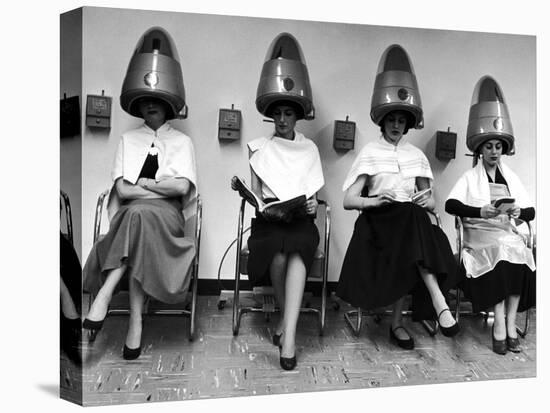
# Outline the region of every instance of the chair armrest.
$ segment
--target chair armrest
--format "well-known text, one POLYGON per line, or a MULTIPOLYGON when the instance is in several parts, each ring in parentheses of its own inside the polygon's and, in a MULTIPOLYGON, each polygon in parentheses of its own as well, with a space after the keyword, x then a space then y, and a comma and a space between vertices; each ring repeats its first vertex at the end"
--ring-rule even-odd
POLYGON ((94 223, 94 235, 93 240, 94 244, 98 240, 100 235, 102 215, 105 201, 110 190, 104 190, 98 197, 96 207, 94 223))
POLYGON ((61 208, 65 210, 65 214, 67 230, 67 237, 69 241, 72 245, 74 244, 73 233, 72 218, 72 214, 70 202, 68 195, 64 191, 60 190, 60 195, 62 204, 61 208))

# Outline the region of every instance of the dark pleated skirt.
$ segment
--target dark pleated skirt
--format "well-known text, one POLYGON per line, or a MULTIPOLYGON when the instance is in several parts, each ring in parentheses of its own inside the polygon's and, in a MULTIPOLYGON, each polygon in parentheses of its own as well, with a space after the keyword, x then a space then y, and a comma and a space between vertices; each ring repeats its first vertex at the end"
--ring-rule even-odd
POLYGON ((251 234, 248 240, 249 255, 247 271, 250 282, 253 286, 270 285, 269 268, 276 253, 298 253, 302 259, 308 274, 311 267, 319 240, 319 232, 311 217, 304 216, 296 217, 289 223, 267 221, 258 213, 251 223, 251 234))
POLYGON ((82 269, 77 255, 71 243, 60 233, 60 276, 67 288, 78 312, 81 313, 82 275, 82 269))
POLYGON ((412 203, 396 203, 366 211, 360 214, 356 221, 353 234, 345 256, 337 289, 337 295, 352 305, 367 310, 383 307, 391 304, 408 293, 412 295, 413 320, 435 319, 436 315, 427 289, 418 271, 418 265, 422 266, 435 274, 443 294, 458 283, 459 273, 453 253, 446 236, 440 228, 432 224, 428 215, 424 209, 412 203))
POLYGON ((96 293, 100 286, 100 278, 105 277, 108 271, 126 264, 127 268, 125 275, 126 281, 133 278, 139 282, 147 295, 166 303, 176 303, 184 300, 190 281, 195 253, 195 247, 193 238, 184 236, 184 220, 181 210, 181 201, 174 199, 147 199, 143 200, 134 200, 124 203, 112 219, 108 233, 94 245, 83 270, 84 276, 84 289, 96 293))
MULTIPOLYGON (((473 311, 475 312, 491 310, 493 306, 511 295, 519 295, 520 299, 518 311, 522 312, 536 305, 536 272, 530 270, 528 266, 524 264, 515 264, 505 261, 499 261, 493 270, 476 278, 464 278, 461 285, 466 297, 472 302, 473 311)), ((461 270, 465 273, 463 266, 461 270)))

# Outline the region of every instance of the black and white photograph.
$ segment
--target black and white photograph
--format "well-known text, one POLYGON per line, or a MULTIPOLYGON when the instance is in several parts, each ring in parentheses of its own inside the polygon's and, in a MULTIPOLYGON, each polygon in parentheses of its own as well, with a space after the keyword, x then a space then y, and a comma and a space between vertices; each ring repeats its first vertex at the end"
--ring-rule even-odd
MULTIPOLYGON (((47 220, 40 236, 48 247, 36 258, 15 256, 9 272, 25 277, 25 261, 43 280, 27 305, 34 307, 28 327, 39 325, 13 362, 32 376, 36 358, 44 359, 31 390, 55 409, 108 406, 119 409, 174 408, 279 411, 283 409, 376 409, 388 411, 457 411, 465 409, 538 410, 545 381, 544 270, 544 123, 543 109, 547 36, 541 16, 529 2, 517 7, 466 3, 460 11, 430 2, 360 5, 349 2, 312 7, 284 1, 262 7, 238 1, 233 4, 69 2, 48 9, 49 49, 37 48, 36 73, 46 85, 38 92, 52 107, 43 128, 33 122, 44 149, 26 168, 38 185, 38 193, 21 202, 20 219, 47 220), (53 67, 44 75, 38 69, 52 60, 53 67), (525 24, 526 15, 533 15, 533 25, 525 24)), ((18 232, 31 225, 13 223, 18 232)))

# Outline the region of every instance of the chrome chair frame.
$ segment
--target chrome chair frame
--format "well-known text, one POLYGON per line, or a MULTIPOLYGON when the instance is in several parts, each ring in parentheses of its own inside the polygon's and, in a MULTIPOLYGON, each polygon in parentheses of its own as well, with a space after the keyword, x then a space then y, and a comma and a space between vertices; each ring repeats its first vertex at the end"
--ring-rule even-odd
MULTIPOLYGON (((374 316, 375 321, 378 325, 383 315, 391 315, 394 313, 390 310, 385 310, 381 311, 373 310, 362 310, 359 306, 356 309, 350 310, 344 313, 344 318, 347 324, 351 329, 355 336, 359 336, 362 324, 362 320, 364 316, 374 316), (355 323, 353 319, 355 316, 355 323)), ((437 321, 423 320, 420 322, 430 336, 434 336, 438 332, 439 326, 437 321)), ((441 228, 441 220, 438 214, 430 210, 426 210, 429 215, 435 219, 437 226, 441 228)), ((412 315, 412 310, 405 310, 401 312, 404 315, 412 315)))
MULTIPOLYGON (((460 217, 455 215, 455 226, 457 234, 456 242, 457 250, 457 261, 458 265, 462 266, 462 259, 464 244, 464 228, 462 220, 460 217)), ((485 312, 475 313, 471 311, 460 310, 462 291, 457 286, 456 293, 456 298, 455 319, 458 321, 461 315, 465 316, 478 315, 480 314, 484 316, 485 323, 489 318, 494 316, 494 312, 485 312)), ((525 320, 523 329, 516 326, 516 330, 521 337, 524 338, 528 332, 530 324, 530 309, 526 309, 525 320)), ((534 237, 531 225, 526 221, 522 221, 520 222, 526 224, 528 231, 527 247, 533 251, 534 246, 534 237)))
MULTIPOLYGON (((242 244, 243 238, 243 226, 246 204, 246 200, 242 199, 238 217, 235 274, 235 285, 233 293, 233 310, 232 327, 233 335, 237 336, 239 331, 241 318, 244 313, 253 312, 265 312, 264 307, 250 306, 242 306, 239 301, 240 291, 241 259, 243 252, 243 248, 242 244)), ((322 259, 321 274, 321 305, 320 309, 307 307, 302 307, 299 312, 318 314, 319 334, 323 335, 325 324, 325 320, 327 300, 327 286, 331 223, 331 209, 329 205, 326 201, 318 199, 318 204, 325 207, 324 232, 324 244, 322 254, 323 255, 315 259, 322 259)), ((273 304, 271 312, 280 311, 273 304)))
POLYGON ((73 225, 72 218, 72 212, 69 197, 64 191, 60 190, 60 196, 61 210, 65 212, 65 216, 67 232, 66 236, 71 245, 74 245, 73 225))
MULTIPOLYGON (((189 317, 190 321, 189 330, 189 341, 194 341, 196 330, 196 316, 198 284, 200 245, 202 225, 202 200, 198 194, 195 201, 195 221, 194 236, 196 253, 193 264, 192 276, 190 285, 191 295, 191 299, 189 309, 160 309, 152 311, 148 310, 146 314, 153 315, 183 315, 189 317)), ((106 190, 99 195, 97 202, 94 223, 94 235, 93 240, 94 244, 99 240, 101 227, 101 223, 105 201, 108 199, 109 190, 106 190)), ((129 314, 129 309, 109 309, 108 314, 113 315, 129 314)), ((148 308, 149 297, 147 297, 147 302, 145 308, 148 308)), ((90 303, 93 301, 93 296, 91 296, 90 303)))

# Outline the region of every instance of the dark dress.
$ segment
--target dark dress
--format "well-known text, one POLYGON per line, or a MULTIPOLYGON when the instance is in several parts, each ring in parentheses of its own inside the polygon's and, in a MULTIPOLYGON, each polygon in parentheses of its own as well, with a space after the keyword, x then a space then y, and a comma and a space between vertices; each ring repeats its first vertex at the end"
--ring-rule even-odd
MULTIPOLYGON (((536 305, 536 272, 531 270, 527 265, 511 263, 507 261, 499 261, 494 269, 476 278, 467 278, 464 266, 460 266, 462 280, 460 286, 466 296, 472 303, 473 311, 476 312, 488 310, 495 305, 511 295, 520 295, 518 311, 522 312, 536 305)), ((448 199, 445 208, 446 212, 462 217, 481 218, 480 212, 481 208, 466 205, 455 199, 448 199)), ((521 209, 519 218, 525 221, 531 221, 535 215, 534 207, 521 209)), ((508 185, 497 167, 494 183, 508 185)), ((489 182, 493 183, 492 178, 488 175, 489 182)))
MULTIPOLYGON (((275 222, 266 220, 258 212, 251 222, 251 234, 248 240, 249 255, 247 271, 250 282, 253 286, 270 285, 269 268, 276 253, 299 253, 308 274, 311 267, 319 240, 319 233, 312 217, 301 214, 296 214, 290 223, 279 221, 275 222)), ((269 198, 266 202, 274 201, 269 198)))
POLYGON ((435 319, 436 315, 427 289, 419 273, 418 266, 420 265, 436 275, 437 280, 443 294, 456 285, 458 272, 454 256, 446 236, 438 226, 432 224, 426 211, 421 207, 410 202, 393 203, 363 211, 356 220, 353 234, 345 256, 336 293, 341 298, 356 307, 369 310, 389 305, 408 294, 412 295, 412 312, 413 320, 422 320, 435 319))

